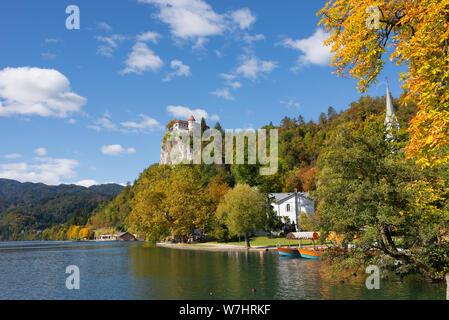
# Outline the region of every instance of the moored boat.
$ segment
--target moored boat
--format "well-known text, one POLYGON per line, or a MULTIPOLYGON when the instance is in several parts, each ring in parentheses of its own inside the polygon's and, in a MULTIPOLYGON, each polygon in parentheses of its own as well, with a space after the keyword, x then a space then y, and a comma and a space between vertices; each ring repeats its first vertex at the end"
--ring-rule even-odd
POLYGON ((301 256, 297 248, 296 247, 280 246, 278 244, 277 248, 279 255, 283 256, 294 257, 301 257, 301 256))
POLYGON ((320 249, 306 248, 302 248, 298 247, 297 249, 303 259, 304 258, 318 260, 320 259, 322 254, 325 249, 320 249))
POLYGON ((299 240, 299 245, 297 248, 298 252, 302 258, 310 259, 314 259, 317 260, 321 258, 321 254, 325 251, 325 249, 319 248, 315 245, 315 240, 319 240, 319 234, 316 232, 292 232, 287 235, 287 239, 292 239, 299 240), (312 240, 313 246, 314 247, 302 247, 301 242, 303 240, 312 240))

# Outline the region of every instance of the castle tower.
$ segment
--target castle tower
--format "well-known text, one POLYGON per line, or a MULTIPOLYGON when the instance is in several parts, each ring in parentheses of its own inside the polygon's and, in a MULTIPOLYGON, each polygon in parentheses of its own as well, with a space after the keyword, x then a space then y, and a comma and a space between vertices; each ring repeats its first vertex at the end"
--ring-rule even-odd
POLYGON ((188 128, 189 132, 192 132, 194 128, 194 126, 196 121, 193 115, 191 115, 188 121, 188 128))

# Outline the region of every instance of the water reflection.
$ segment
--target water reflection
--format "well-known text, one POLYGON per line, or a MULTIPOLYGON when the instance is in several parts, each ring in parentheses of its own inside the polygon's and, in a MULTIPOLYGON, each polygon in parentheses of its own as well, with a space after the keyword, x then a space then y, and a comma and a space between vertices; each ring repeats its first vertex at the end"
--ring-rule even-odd
POLYGON ((381 282, 381 290, 367 290, 364 283, 365 277, 351 277, 341 284, 340 280, 328 277, 321 261, 279 257, 276 251, 224 252, 181 250, 154 247, 141 243, 99 242, 23 242, 19 243, 0 243, 0 299, 445 299, 445 284, 436 285, 410 277, 403 279, 393 279, 381 282), (65 268, 69 265, 78 265, 81 273, 81 290, 68 291, 65 287, 65 268))
POLYGON ((279 257, 277 253, 272 251, 268 252, 220 252, 177 250, 161 248, 133 247, 130 251, 131 266, 134 270, 136 294, 141 298, 154 299, 296 299, 444 299, 444 285, 437 285, 418 281, 412 277, 403 282, 399 280, 381 281, 381 290, 368 290, 365 286, 365 277, 359 276, 343 280, 326 276, 322 261, 279 257))

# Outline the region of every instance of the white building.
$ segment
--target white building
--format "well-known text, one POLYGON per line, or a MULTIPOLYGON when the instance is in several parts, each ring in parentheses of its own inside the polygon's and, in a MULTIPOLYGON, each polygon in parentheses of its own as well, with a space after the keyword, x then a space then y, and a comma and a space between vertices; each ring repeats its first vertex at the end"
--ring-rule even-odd
MULTIPOLYGON (((189 120, 188 121, 182 120, 177 120, 175 121, 171 130, 176 131, 189 131, 191 134, 194 129, 194 127, 200 128, 200 123, 196 122, 196 121, 193 115, 189 118, 189 120)), ((206 123, 206 129, 209 129, 209 127, 206 123)))
POLYGON ((295 193, 272 193, 268 195, 273 199, 272 205, 274 209, 278 216, 282 217, 284 222, 286 221, 285 217, 288 217, 289 221, 297 226, 299 218, 300 213, 306 213, 314 215, 315 211, 314 204, 313 200, 308 199, 308 193, 297 193, 297 197, 295 199, 295 193))

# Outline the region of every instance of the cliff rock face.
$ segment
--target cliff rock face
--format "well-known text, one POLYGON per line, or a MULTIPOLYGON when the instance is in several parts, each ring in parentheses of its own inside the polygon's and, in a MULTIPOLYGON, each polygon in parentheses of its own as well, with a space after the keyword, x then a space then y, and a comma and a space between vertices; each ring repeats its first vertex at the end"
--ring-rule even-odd
POLYGON ((192 155, 190 146, 190 142, 186 142, 185 137, 179 136, 168 131, 164 136, 161 145, 160 160, 159 164, 164 165, 170 165, 184 163, 191 163, 192 155))

